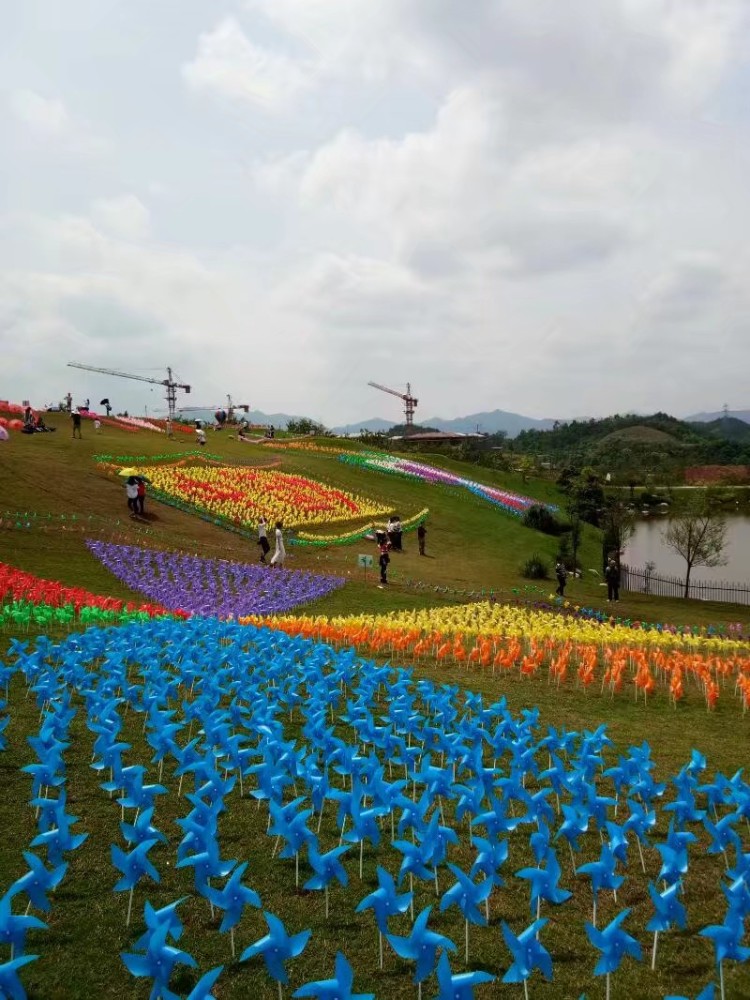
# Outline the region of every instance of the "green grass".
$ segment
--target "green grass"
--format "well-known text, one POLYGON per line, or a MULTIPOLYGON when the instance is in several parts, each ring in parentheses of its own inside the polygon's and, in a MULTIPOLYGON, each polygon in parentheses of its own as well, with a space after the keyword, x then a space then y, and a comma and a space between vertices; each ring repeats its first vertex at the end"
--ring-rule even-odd
MULTIPOLYGON (((136 598, 90 554, 83 541, 88 536, 253 561, 258 557, 253 543, 168 506, 151 503, 146 525, 128 519, 122 482, 96 469, 93 454, 162 454, 194 449, 191 438, 173 442, 149 433, 130 434, 105 427, 96 437, 87 423, 84 441, 71 441, 65 418, 49 415, 61 428, 55 435, 15 436, 0 454, 0 493, 3 509, 66 516, 67 522, 30 520, 31 529, 0 525, 0 560, 43 576, 104 594, 136 598)), ((325 549, 293 547, 289 566, 352 574, 350 584, 309 608, 319 614, 372 613, 456 600, 433 589, 498 590, 503 597, 524 584, 517 567, 535 551, 552 560, 558 541, 536 533, 468 493, 364 471, 319 454, 245 445, 218 434, 209 436, 208 450, 223 455, 229 463, 281 461, 283 467, 380 500, 405 517, 429 505, 428 558, 419 558, 414 537, 408 534, 405 553, 392 556, 392 587, 382 592, 356 568, 356 553, 373 549, 367 541, 325 549)), ((147 996, 145 988, 127 976, 118 956, 137 936, 124 930, 125 896, 115 896, 108 844, 118 840, 119 811, 99 788, 91 762, 91 739, 80 705, 67 755, 69 811, 81 816, 90 839, 72 858, 71 871, 55 897, 48 934, 30 938, 46 958, 27 971, 31 1000, 106 997, 122 1000, 147 996)), ((589 729, 605 721, 619 751, 647 739, 652 744, 660 777, 676 772, 696 745, 709 757, 709 768, 731 774, 750 759, 750 730, 729 693, 709 715, 696 697, 672 709, 661 696, 646 708, 623 695, 613 701, 594 692, 551 688, 541 679, 486 675, 428 663, 414 669, 436 681, 462 684, 493 699, 505 694, 513 711, 536 704, 543 724, 589 729)), ((365 852, 365 886, 355 876, 349 889, 334 891, 331 920, 326 923, 318 895, 294 891, 293 862, 271 861, 265 812, 239 799, 222 820, 222 849, 228 857, 250 858, 253 883, 268 906, 296 929, 313 926, 314 946, 292 967, 294 983, 330 975, 336 950, 342 947, 356 968, 375 969, 377 939, 369 917, 353 917, 354 904, 373 886, 376 855, 365 852)), ((694 996, 712 974, 710 944, 694 935, 701 926, 723 916, 723 898, 716 895, 719 861, 696 853, 686 888, 691 926, 662 940, 657 974, 630 962, 613 980, 613 996, 656 998, 671 990, 694 996)), ((38 729, 39 714, 16 680, 11 692, 12 718, 8 750, 0 756, 0 883, 3 887, 24 872, 20 851, 34 836, 33 812, 25 807, 30 781, 17 770, 33 758, 25 739, 38 729)), ((603 982, 591 980, 594 957, 583 937, 582 922, 588 915, 587 893, 578 889, 572 906, 550 914, 549 940, 554 942, 555 984, 531 983, 531 995, 553 997, 604 996, 603 982)), ((617 614, 650 621, 750 624, 750 609, 625 594, 617 614)), ((472 960, 497 972, 506 965, 498 922, 501 917, 518 929, 529 921, 527 894, 514 888, 498 892, 490 929, 472 929, 472 960)), ((198 957, 203 969, 228 960, 229 940, 215 933, 205 901, 191 898, 184 907, 186 930, 182 945, 198 957)), ((228 964, 215 995, 221 999, 277 996, 257 964, 228 964)), ((423 458, 477 479, 553 502, 559 498, 552 484, 465 466, 439 456, 423 458)), ((385 974, 367 972, 354 986, 386 998, 416 997, 406 965, 389 956, 385 974)), ((166 878, 147 895, 156 905, 170 901, 190 887, 184 874, 165 867, 166 854, 156 852, 155 860, 166 878)), ((570 600, 595 607, 606 607, 598 578, 588 572, 568 586, 570 600)), ((642 925, 649 912, 646 881, 635 875, 618 902, 635 908, 633 926, 642 925)), ((165 830, 183 809, 170 775, 164 775, 171 792, 158 807, 158 825, 165 830)), ((141 722, 130 716, 122 737, 133 744, 133 758, 145 762, 152 756, 142 739, 141 722)), ((726 969, 728 997, 750 997, 750 975, 730 964, 726 969)), ((248 912, 236 937, 241 948, 265 933, 261 915, 248 912)), ((599 566, 599 534, 587 529, 580 558, 588 571, 599 566)), ((521 987, 495 984, 477 996, 520 998, 521 987)), ((434 925, 460 941, 462 929, 454 917, 437 915, 434 925)), ((514 872, 527 859, 515 845, 507 869, 514 872)), ((652 849, 646 858, 652 878, 658 869, 658 855, 652 849)), ((565 886, 571 883, 570 860, 561 851, 565 886)), ((613 915, 616 907, 608 898, 601 916, 613 915)), ((193 978, 174 979, 185 994, 193 978)), ((422 888, 419 906, 435 900, 422 888)), ((336 831, 324 824, 324 835, 333 843, 336 831)), ((289 734, 295 736, 300 719, 290 721, 289 734)))

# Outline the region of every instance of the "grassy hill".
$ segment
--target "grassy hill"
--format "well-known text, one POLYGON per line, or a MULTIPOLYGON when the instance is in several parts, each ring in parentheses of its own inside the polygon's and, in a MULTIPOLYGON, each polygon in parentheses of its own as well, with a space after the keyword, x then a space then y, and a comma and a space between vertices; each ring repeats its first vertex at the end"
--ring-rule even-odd
MULTIPOLYGON (((121 842, 121 807, 101 790, 102 773, 92 770, 94 735, 87 726, 86 700, 77 694, 66 754, 68 806, 90 837, 70 858, 70 870, 53 899, 48 928, 30 940, 43 957, 24 974, 31 1000, 66 1000, 97 996, 123 1000, 148 996, 147 983, 128 978, 120 958, 142 932, 144 899, 159 907, 186 896, 180 913, 186 927, 178 945, 198 957, 202 969, 225 965, 215 996, 223 1000, 278 996, 259 962, 235 962, 207 903, 194 889, 192 871, 169 864, 182 831, 174 823, 188 811, 172 761, 167 762, 154 822, 171 840, 153 850, 163 881, 137 887, 134 924, 125 928, 127 893, 116 895, 108 845, 121 842)), ((29 571, 103 594, 135 597, 88 552, 83 539, 93 537, 255 562, 254 542, 152 499, 143 522, 128 518, 122 480, 95 463, 94 456, 176 457, 195 448, 193 439, 123 431, 105 425, 98 434, 86 423, 83 441, 73 441, 64 415, 49 415, 56 434, 13 437, 0 451, 0 559, 29 571)), ((333 453, 240 443, 224 432, 210 433, 207 451, 228 464, 270 465, 370 497, 405 517, 429 506, 427 558, 420 558, 412 535, 392 563, 393 586, 382 592, 356 568, 357 552, 374 550, 368 541, 327 548, 290 547, 290 567, 351 573, 351 583, 309 609, 324 614, 426 607, 468 598, 454 592, 495 588, 510 599, 523 584, 518 565, 536 551, 552 559, 558 540, 537 533, 467 491, 409 480, 341 463, 333 453)), ((696 746, 709 757, 706 779, 718 768, 730 775, 747 760, 747 721, 728 691, 714 712, 706 712, 699 691, 674 706, 662 695, 648 701, 627 691, 613 698, 598 689, 550 683, 546 670, 529 677, 516 668, 499 672, 428 659, 410 664, 415 679, 482 693, 485 706, 503 697, 514 714, 538 708, 540 732, 560 725, 587 735, 603 722, 616 746, 607 752, 607 766, 630 746, 653 745, 657 781, 676 773, 696 746)), ((264 905, 296 930, 313 927, 313 944, 293 968, 293 985, 330 976, 336 951, 343 950, 357 971, 356 987, 395 1000, 414 998, 413 969, 389 952, 385 972, 376 971, 377 935, 369 916, 354 917, 356 903, 375 887, 375 863, 385 854, 396 870, 386 819, 380 848, 364 848, 364 879, 358 877, 356 844, 348 855, 349 885, 332 889, 331 918, 324 918, 322 895, 295 888, 294 858, 279 859, 269 835, 267 805, 249 801, 247 783, 243 799, 235 787, 220 821, 222 857, 250 859, 247 881, 260 892, 264 905)), ((691 919, 688 931, 665 934, 656 974, 648 962, 627 962, 612 983, 617 993, 653 1000, 675 989, 694 996, 713 973, 711 944, 696 934, 705 923, 722 921, 725 901, 718 887, 723 860, 694 850, 684 895, 691 919)), ((564 886, 576 892, 565 911, 543 904, 550 923, 543 933, 556 961, 554 983, 531 982, 534 997, 604 995, 603 983, 591 980, 595 957, 582 928, 591 915, 591 887, 573 871, 573 864, 597 859, 602 844, 592 828, 575 860, 560 848, 564 886)), ((28 738, 39 731, 40 707, 17 675, 8 694, 12 710, 0 775, 0 864, 5 886, 25 872, 21 851, 36 834, 35 809, 26 807, 31 776, 19 770, 32 759, 28 738)), ((510 962, 502 949, 501 918, 518 932, 530 922, 528 890, 511 881, 512 872, 532 862, 529 850, 520 846, 530 830, 523 821, 510 839, 507 884, 494 892, 490 927, 471 928, 471 966, 502 973, 510 962)), ((647 620, 750 623, 750 610, 636 596, 622 601, 619 613, 647 620)), ((656 878, 662 860, 653 845, 645 848, 647 872, 642 878, 635 846, 631 842, 628 880, 616 902, 603 892, 599 912, 608 921, 623 907, 634 907, 630 925, 648 945, 642 929, 649 915, 648 881, 656 878)), ((419 457, 476 480, 558 504, 561 496, 552 482, 474 468, 440 455, 419 457)), ((605 607, 599 577, 600 538, 587 528, 581 553, 585 577, 569 584, 571 601, 605 607)), ((150 782, 162 778, 141 712, 124 710, 121 738, 128 743, 127 763, 143 762, 150 782)), ((301 752, 307 720, 293 707, 282 712, 285 738, 301 752)), ((430 925, 462 944, 464 920, 435 906, 430 925)), ((237 933, 241 949, 266 931, 261 913, 249 908, 237 933)), ((727 996, 750 996, 747 970, 726 962, 727 996)), ((341 830, 331 801, 321 826, 327 849, 339 843, 341 830)), ((336 733, 349 739, 353 730, 347 694, 337 706, 336 733)), ((521 997, 521 986, 496 982, 480 996, 521 997)), ((436 902, 432 882, 415 880, 419 908, 436 902)), ((165 706, 182 713, 194 694, 186 683, 165 706)), ((378 710, 390 730, 388 684, 377 690, 378 710)), ((190 991, 196 978, 185 970, 171 980, 181 996, 190 991)), ((473 859, 467 840, 452 856, 468 871, 473 859)), ((445 801, 446 820, 465 836, 468 824, 453 817, 453 803, 445 801)), ((390 758, 383 770, 389 781, 401 777, 401 765, 390 758)), ((354 673, 367 678, 373 656, 354 673)), ((339 792, 340 773, 331 767, 331 783, 339 792)), ((465 970, 459 948, 453 971, 465 970)), ((406 916, 393 929, 408 933, 406 916)), ((652 839, 666 836, 666 819, 652 839)), ((530 775, 529 793, 539 779, 530 775)))

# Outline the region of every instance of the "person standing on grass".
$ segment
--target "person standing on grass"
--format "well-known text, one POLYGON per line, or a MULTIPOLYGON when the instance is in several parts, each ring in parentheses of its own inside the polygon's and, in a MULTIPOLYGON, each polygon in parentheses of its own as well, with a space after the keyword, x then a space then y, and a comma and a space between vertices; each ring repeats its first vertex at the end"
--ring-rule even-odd
POLYGON ((260 562, 266 564, 266 557, 270 549, 270 545, 267 536, 267 520, 262 516, 259 521, 258 526, 258 541, 257 543, 261 550, 260 562))
POLYGON ((385 532, 378 532, 377 538, 379 553, 380 582, 379 587, 381 589, 388 584, 387 575, 387 570, 390 560, 389 552, 391 544, 385 532))
POLYGON ((144 515, 144 509, 146 490, 145 481, 141 478, 137 480, 136 514, 137 513, 142 516, 144 515))
POLYGON ((282 521, 277 521, 275 527, 275 550, 271 560, 271 566, 276 566, 283 567, 286 555, 284 544, 282 531, 283 525, 282 521))
POLYGON ((418 527, 417 532, 419 552, 419 556, 425 556, 426 532, 426 526, 424 521, 421 521, 418 527))
POLYGON ((138 483, 134 476, 130 476, 126 482, 126 490, 127 504, 131 517, 135 517, 137 513, 138 493, 138 483))
POLYGON ((555 574, 558 582, 558 586, 556 590, 556 594, 561 597, 564 597, 565 585, 566 587, 567 573, 566 568, 561 559, 558 559, 555 568, 555 574))
POLYGON ((608 593, 607 602, 619 602, 620 570, 619 566, 614 558, 610 558, 605 571, 605 576, 607 583, 608 593))
POLYGON ((76 434, 76 430, 78 433, 78 438, 81 439, 82 438, 81 429, 81 414, 79 410, 74 411, 76 412, 71 413, 72 424, 73 430, 73 437, 75 440, 76 434))

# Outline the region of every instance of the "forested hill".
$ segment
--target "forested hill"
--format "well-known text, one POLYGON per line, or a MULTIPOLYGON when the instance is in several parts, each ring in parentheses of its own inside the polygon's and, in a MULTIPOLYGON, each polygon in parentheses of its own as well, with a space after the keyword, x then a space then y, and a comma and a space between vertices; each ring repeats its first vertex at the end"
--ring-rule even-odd
POLYGON ((603 419, 562 423, 547 431, 529 430, 521 432, 513 443, 515 451, 534 455, 556 462, 591 465, 597 468, 615 471, 631 467, 635 468, 668 466, 672 468, 703 464, 750 464, 750 425, 733 418, 723 418, 707 423, 687 423, 664 413, 648 416, 629 414, 612 416, 603 419))

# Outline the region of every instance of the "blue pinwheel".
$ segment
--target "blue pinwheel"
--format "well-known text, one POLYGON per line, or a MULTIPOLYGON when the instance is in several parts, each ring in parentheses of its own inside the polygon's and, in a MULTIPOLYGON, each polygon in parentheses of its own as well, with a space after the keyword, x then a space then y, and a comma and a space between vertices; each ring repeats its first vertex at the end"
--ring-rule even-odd
POLYGON ((473 1000, 475 986, 494 981, 495 976, 487 972, 477 971, 462 973, 456 975, 452 974, 450 963, 447 953, 443 952, 440 957, 437 968, 437 978, 440 991, 438 997, 434 1000, 473 1000))
POLYGON ((138 940, 134 946, 136 950, 146 950, 152 932, 160 925, 166 924, 168 928, 168 935, 174 940, 179 940, 183 931, 183 926, 176 909, 189 898, 185 896, 157 910, 147 901, 144 907, 144 920, 147 930, 138 940))
MULTIPOLYGON (((199 980, 188 995, 186 1000, 215 1000, 211 990, 220 976, 224 966, 219 966, 204 974, 199 980)), ((172 998, 165 993, 165 1000, 172 1000, 172 998)), ((180 1000, 176 996, 173 1000, 180 1000)))
POLYGON ((561 875, 561 868, 554 848, 549 847, 546 854, 546 868, 539 867, 535 868, 527 867, 516 872, 516 877, 528 880, 531 885, 530 909, 532 916, 536 910, 536 919, 539 919, 542 899, 555 905, 561 904, 573 895, 570 891, 559 888, 559 882, 561 875))
POLYGON ((398 956, 404 959, 416 962, 414 981, 419 984, 432 973, 436 963, 437 951, 456 951, 456 945, 448 938, 428 929, 427 924, 432 907, 428 905, 418 916, 408 937, 401 937, 390 934, 387 935, 387 940, 398 956))
POLYGON ((9 998, 9 1000, 26 1000, 26 992, 18 975, 18 970, 28 964, 38 959, 39 955, 24 955, 12 959, 7 962, 0 964, 0 996, 9 998))
POLYGON ((678 882, 667 887, 661 894, 653 883, 649 883, 649 893, 655 908, 655 914, 646 925, 646 930, 654 932, 651 969, 655 970, 658 937, 659 933, 669 930, 674 924, 683 929, 686 925, 686 913, 684 905, 680 901, 678 894, 682 885, 678 882))
POLYGON ((744 933, 744 923, 737 913, 729 906, 723 924, 709 926, 700 931, 700 935, 711 939, 713 943, 716 962, 719 968, 720 984, 720 993, 722 1000, 725 996, 723 962, 727 959, 739 962, 746 962, 750 957, 750 949, 741 945, 741 941, 744 933))
POLYGON ((335 978, 307 983, 295 991, 293 997, 315 997, 319 1000, 375 1000, 374 994, 356 994, 352 992, 354 976, 351 966, 342 953, 338 951, 335 962, 335 978))
POLYGON ((604 929, 599 930, 591 924, 586 922, 585 929, 591 943, 601 954, 594 971, 594 975, 607 975, 607 996, 610 992, 610 979, 611 973, 617 970, 625 956, 629 955, 637 960, 641 960, 641 947, 637 940, 620 927, 630 913, 630 908, 621 911, 604 929))
POLYGON ((312 934, 311 929, 289 936, 281 919, 264 910, 264 915, 269 929, 269 933, 245 949, 240 956, 240 962, 245 961, 258 955, 262 955, 269 975, 279 984, 279 992, 281 995, 281 984, 288 984, 288 976, 285 967, 286 962, 302 954, 312 934))
POLYGON ((379 887, 360 901, 356 908, 356 912, 362 912, 367 909, 373 909, 379 933, 379 956, 380 968, 383 969, 383 935, 388 933, 388 919, 392 916, 405 913, 413 904, 413 893, 408 893, 398 896, 394 880, 390 873, 379 865, 377 871, 379 887))
POLYGON ((33 839, 30 846, 35 847, 44 846, 47 850, 47 860, 49 864, 55 866, 62 863, 64 853, 78 849, 88 837, 88 833, 71 834, 71 826, 78 821, 77 817, 67 814, 65 810, 66 799, 64 794, 56 801, 53 814, 47 813, 47 819, 52 821, 50 826, 33 839))
POLYGON ((454 905, 458 907, 464 917, 465 925, 465 958, 467 965, 469 960, 469 924, 474 923, 485 927, 488 921, 479 909, 479 904, 488 900, 494 883, 490 877, 478 884, 457 866, 449 863, 448 868, 453 873, 457 880, 443 895, 440 904, 440 910, 443 911, 454 905))
POLYGON ((12 958, 22 955, 24 950, 26 934, 30 929, 46 929, 48 925, 33 915, 14 915, 12 911, 12 896, 9 891, 0 901, 0 943, 10 945, 12 958))
POLYGON ((605 842, 602 846, 599 860, 579 866, 576 870, 576 874, 588 876, 591 881, 593 900, 593 908, 592 923, 596 928, 597 922, 597 903, 598 893, 605 889, 613 890, 615 901, 617 889, 624 883, 624 876, 617 875, 615 870, 617 861, 609 845, 605 842))
MULTIPOLYGON (((233 861, 222 861, 219 855, 218 843, 211 837, 203 850, 196 853, 182 858, 177 864, 176 868, 193 867, 194 871, 194 882, 196 890, 203 896, 207 897, 211 878, 215 877, 220 878, 226 877, 232 870, 237 862, 233 861)), ((213 906, 211 902, 212 915, 213 917, 213 906)))
POLYGON ((224 911, 224 916, 219 929, 222 934, 230 930, 232 956, 235 956, 234 929, 241 919, 244 908, 248 905, 260 908, 261 904, 260 898, 255 891, 242 884, 241 879, 247 867, 247 862, 243 862, 235 869, 225 886, 221 890, 209 887, 207 891, 209 899, 214 906, 224 911))
POLYGON ((517 937, 506 923, 502 921, 502 933, 507 946, 513 958, 513 962, 503 977, 503 982, 508 983, 523 982, 525 995, 528 996, 527 981, 537 967, 549 982, 553 977, 552 960, 549 953, 539 940, 539 932, 548 922, 547 918, 536 920, 517 937))
POLYGON ((138 845, 147 840, 153 839, 166 843, 168 838, 153 825, 152 821, 155 807, 151 806, 139 813, 138 817, 132 825, 121 821, 120 826, 124 839, 130 844, 138 845))
POLYGON ((47 869, 42 861, 31 852, 23 852, 23 856, 30 868, 26 874, 14 882, 7 893, 11 897, 22 891, 26 893, 32 905, 44 912, 49 912, 51 905, 47 897, 47 893, 55 889, 64 876, 68 866, 67 863, 63 863, 51 870, 47 869))
POLYGON ((126 926, 129 926, 131 917, 134 889, 136 885, 145 874, 155 882, 160 882, 160 875, 146 855, 158 841, 153 838, 139 844, 130 852, 126 853, 116 845, 111 845, 111 857, 113 865, 123 874, 114 887, 114 891, 129 891, 129 901, 126 922, 126 926))
POLYGON ((149 933, 145 953, 121 953, 121 959, 130 973, 135 977, 152 979, 153 983, 152 996, 169 995, 168 982, 176 965, 181 964, 197 968, 195 960, 191 955, 168 944, 169 927, 168 923, 162 923, 149 933))
MULTIPOLYGON (((709 983, 697 996, 694 1000, 714 1000, 715 992, 715 988, 713 983, 709 983)), ((665 1000, 691 1000, 691 998, 670 994, 663 999, 665 1000)))
POLYGON ((348 876, 340 860, 343 855, 350 850, 350 845, 339 846, 324 854, 320 854, 314 841, 311 840, 308 845, 308 860, 315 874, 305 883, 304 888, 308 889, 325 890, 325 905, 326 919, 329 914, 329 885, 335 878, 345 887, 348 883, 348 876))

